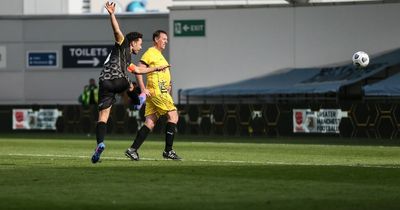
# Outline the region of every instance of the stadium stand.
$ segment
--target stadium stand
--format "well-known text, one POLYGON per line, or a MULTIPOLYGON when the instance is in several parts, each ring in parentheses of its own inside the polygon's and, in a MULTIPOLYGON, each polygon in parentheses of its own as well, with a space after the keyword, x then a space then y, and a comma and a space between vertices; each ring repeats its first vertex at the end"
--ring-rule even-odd
MULTIPOLYGON (((400 48, 377 55, 372 56, 371 63, 367 68, 358 69, 350 63, 345 63, 333 66, 306 68, 283 69, 260 77, 218 86, 186 89, 179 91, 180 108, 189 107, 194 108, 208 105, 211 115, 200 116, 200 122, 211 120, 208 124, 212 129, 202 134, 230 135, 248 135, 257 136, 264 135, 271 136, 292 135, 292 110, 297 108, 314 110, 325 109, 341 109, 349 114, 349 118, 343 118, 339 128, 341 137, 390 138, 396 138, 400 135, 399 131, 400 123, 400 105, 396 99, 400 99, 400 48)), ((188 132, 194 135, 198 132, 188 132)), ((194 113, 189 112, 189 116, 194 113)))
POLYGON ((273 73, 256 78, 249 79, 229 84, 207 87, 186 89, 179 92, 179 99, 180 103, 237 103, 238 101, 242 103, 273 103, 285 101, 316 101, 320 100, 337 101, 344 99, 360 99, 362 95, 362 88, 365 84, 370 93, 374 87, 380 87, 382 95, 390 94, 393 90, 395 94, 399 94, 398 89, 387 86, 391 81, 395 81, 398 76, 383 83, 379 83, 371 87, 371 85, 387 78, 400 71, 398 67, 400 63, 400 48, 374 57, 370 65, 363 69, 359 69, 350 63, 334 66, 310 68, 298 68, 278 70, 273 73))
POLYGON ((399 98, 400 96, 400 73, 398 73, 388 78, 373 84, 367 85, 363 87, 365 97, 371 99, 377 97, 384 97, 399 98))

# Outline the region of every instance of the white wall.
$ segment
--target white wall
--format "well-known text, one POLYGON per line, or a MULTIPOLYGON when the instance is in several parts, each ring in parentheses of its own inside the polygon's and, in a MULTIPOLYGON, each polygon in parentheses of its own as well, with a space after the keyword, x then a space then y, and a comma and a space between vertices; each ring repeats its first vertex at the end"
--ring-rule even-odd
POLYGON ((170 53, 174 86, 175 91, 180 88, 194 87, 225 83, 231 81, 247 78, 252 75, 258 75, 263 71, 272 71, 282 67, 283 65, 287 67, 293 66, 293 53, 292 48, 293 44, 293 14, 292 9, 273 8, 268 10, 262 9, 242 10, 243 9, 221 10, 196 10, 189 13, 181 11, 174 11, 171 15, 171 21, 175 19, 205 19, 206 23, 206 37, 183 37, 181 38, 173 37, 173 31, 171 31, 170 53), (271 28, 278 28, 278 30, 271 30, 271 28))
MULTIPOLYGON (((41 15, 54 14, 58 15, 63 14, 75 14, 90 13, 99 14, 108 12, 104 9, 104 5, 107 0, 91 0, 89 5, 91 10, 87 11, 83 8, 83 0, 12 0, 8 1, 2 0, 2 6, 0 6, 0 15, 41 15)), ((155 12, 168 13, 168 6, 172 6, 172 0, 147 0, 146 10, 150 12, 155 12)), ((127 5, 134 0, 109 0, 117 3, 117 13, 126 12, 127 5)))
POLYGON ((1 4, 2 4, 0 7, 0 14, 3 15, 19 15, 23 14, 23 1, 25 0, 13 0, 11 1, 2 1, 1 4))
MULTIPOLYGON (((66 14, 70 13, 69 10, 69 1, 72 1, 70 0, 24 0, 23 5, 23 14, 27 15, 38 14, 42 14, 40 15, 47 14, 66 14)), ((77 4, 81 4, 81 0, 75 0, 74 1, 79 3, 77 4)))
POLYGON ((171 63, 173 67, 174 95, 176 99, 178 89, 209 86, 223 84, 263 75, 280 69, 292 67, 307 67, 331 64, 350 60, 353 53, 358 50, 363 50, 369 53, 373 54, 400 47, 400 4, 389 4, 348 5, 334 6, 242 8, 232 8, 172 9, 170 15, 170 50, 171 63), (206 23, 206 37, 173 37, 173 20, 204 19, 206 23))
MULTIPOLYGON (((3 17, 0 21, 0 28, 2 28, 2 33, 0 33, 0 46, 6 47, 6 55, 7 59, 5 68, 0 68, 0 104, 78 104, 77 99, 90 78, 95 78, 97 82, 101 68, 76 68, 62 69, 62 47, 65 45, 114 45, 114 39, 110 23, 109 16, 105 15, 90 16, 31 16, 3 17), (28 51, 58 51, 58 67, 46 68, 26 68, 26 56, 28 51)), ((168 15, 158 14, 160 15, 129 15, 117 16, 122 30, 125 34, 131 31, 138 31, 144 34, 143 46, 144 50, 152 45, 152 34, 155 30, 160 29, 168 31, 168 15)), ((137 62, 141 54, 134 59, 137 62)), ((167 51, 166 56, 169 59, 167 51)))
POLYGON ((320 7, 300 7, 296 9, 295 29, 295 44, 294 48, 295 52, 295 61, 296 67, 313 66, 323 65, 337 62, 348 61, 356 50, 363 50, 371 54, 373 54, 400 47, 400 4, 373 4, 371 5, 343 6, 338 6, 334 7, 330 6, 320 7))
MULTIPOLYGON (((172 6, 172 0, 147 0, 146 9, 147 11, 156 12, 164 12, 162 13, 168 12, 168 6, 172 6)), ((90 12, 93 13, 106 13, 108 12, 104 9, 104 5, 106 1, 107 0, 101 1, 92 0, 90 3, 90 12)), ((126 10, 127 6, 134 0, 112 0, 112 2, 115 2, 117 6, 117 11, 122 12, 126 12, 126 10)))

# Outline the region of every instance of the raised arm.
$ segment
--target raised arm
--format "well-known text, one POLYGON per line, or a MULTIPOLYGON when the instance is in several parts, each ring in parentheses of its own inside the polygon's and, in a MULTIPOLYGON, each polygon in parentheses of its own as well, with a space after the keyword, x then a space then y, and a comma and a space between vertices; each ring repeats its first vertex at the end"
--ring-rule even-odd
POLYGON ((105 6, 106 9, 110 15, 111 24, 113 29, 115 40, 117 43, 121 44, 124 38, 124 36, 121 30, 120 29, 118 22, 115 16, 115 6, 116 4, 112 2, 107 2, 105 6))

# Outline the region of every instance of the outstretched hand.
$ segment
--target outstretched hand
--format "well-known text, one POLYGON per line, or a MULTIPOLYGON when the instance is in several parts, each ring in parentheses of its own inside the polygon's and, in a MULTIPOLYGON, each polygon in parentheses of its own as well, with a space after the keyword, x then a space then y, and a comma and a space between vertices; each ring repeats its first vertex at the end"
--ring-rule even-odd
POLYGON ((116 4, 113 2, 107 2, 105 6, 106 9, 110 15, 115 13, 115 8, 116 4))
POLYGON ((141 92, 141 94, 145 94, 148 98, 149 97, 151 96, 150 91, 146 88, 141 92))

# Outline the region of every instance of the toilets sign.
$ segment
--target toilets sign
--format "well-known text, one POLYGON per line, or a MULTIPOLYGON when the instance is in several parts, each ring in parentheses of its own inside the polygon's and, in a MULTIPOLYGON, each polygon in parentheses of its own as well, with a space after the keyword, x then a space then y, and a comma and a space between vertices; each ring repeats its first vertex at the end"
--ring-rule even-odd
POLYGON ((99 68, 103 67, 104 62, 111 51, 112 47, 111 45, 69 45, 67 46, 63 46, 63 68, 99 68))

